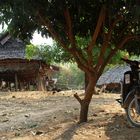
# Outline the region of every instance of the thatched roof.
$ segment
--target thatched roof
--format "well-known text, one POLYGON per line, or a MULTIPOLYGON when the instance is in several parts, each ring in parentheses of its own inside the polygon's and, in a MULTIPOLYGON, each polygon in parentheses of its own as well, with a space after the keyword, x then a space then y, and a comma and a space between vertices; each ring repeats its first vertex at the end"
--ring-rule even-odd
POLYGON ((51 66, 42 61, 38 56, 36 56, 30 60, 26 59, 26 46, 24 42, 18 39, 16 39, 10 36, 8 32, 7 32, 3 34, 0 34, 0 72, 13 71, 31 71, 31 72, 35 71, 39 69, 40 65, 44 66, 44 69, 49 69, 53 71, 59 71, 59 68, 57 66, 51 65, 51 66))
POLYGON ((25 47, 26 47, 25 45, 21 40, 12 38, 8 33, 6 33, 0 36, 0 60, 5 59, 17 58, 21 59, 25 59, 25 47))
MULTIPOLYGON (((7 72, 22 72, 26 73, 26 71, 31 73, 35 73, 35 71, 38 71, 40 66, 43 62, 39 59, 38 58, 34 58, 31 60, 26 59, 26 46, 23 41, 20 40, 15 38, 11 37, 8 32, 4 33, 5 34, 0 35, 0 73, 7 72)), ((44 64, 46 68, 47 67, 48 69, 48 65, 44 64)))
MULTIPOLYGON (((7 31, 6 33, 2 34, 0 34, 0 60, 5 59, 26 59, 26 54, 25 49, 26 51, 26 46, 24 42, 22 40, 15 38, 11 37, 7 31)), ((42 59, 38 57, 40 56, 35 56, 31 59, 36 60, 40 60, 42 59)))
POLYGON ((128 66, 124 65, 122 66, 118 66, 111 69, 109 69, 109 70, 102 74, 97 83, 97 85, 100 85, 114 83, 119 83, 123 78, 123 76, 125 72, 130 70, 130 67, 128 66))

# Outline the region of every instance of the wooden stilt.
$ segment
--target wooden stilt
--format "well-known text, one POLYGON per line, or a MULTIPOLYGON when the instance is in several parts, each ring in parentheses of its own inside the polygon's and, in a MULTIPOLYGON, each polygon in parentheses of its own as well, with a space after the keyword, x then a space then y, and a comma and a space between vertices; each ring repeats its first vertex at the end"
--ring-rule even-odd
POLYGON ((8 86, 8 90, 11 91, 11 88, 9 80, 7 83, 8 86))
POLYGON ((30 92, 30 82, 28 82, 28 89, 30 92))
POLYGON ((18 88, 18 80, 17 73, 15 73, 15 89, 17 92, 18 88))
POLYGON ((20 81, 20 90, 23 91, 24 89, 23 83, 24 82, 20 81))
POLYGON ((37 86, 39 91, 45 91, 45 82, 43 76, 42 77, 39 73, 38 75, 37 82, 37 86))

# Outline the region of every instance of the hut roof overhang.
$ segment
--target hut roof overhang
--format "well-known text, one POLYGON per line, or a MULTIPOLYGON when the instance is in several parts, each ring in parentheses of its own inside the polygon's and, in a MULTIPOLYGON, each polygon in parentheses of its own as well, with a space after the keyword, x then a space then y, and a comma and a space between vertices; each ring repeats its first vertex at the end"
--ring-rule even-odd
POLYGON ((101 85, 115 83, 120 83, 121 80, 123 80, 124 73, 127 71, 130 71, 131 70, 129 66, 125 65, 121 65, 123 66, 117 66, 108 70, 104 73, 102 74, 97 83, 98 86, 101 85))

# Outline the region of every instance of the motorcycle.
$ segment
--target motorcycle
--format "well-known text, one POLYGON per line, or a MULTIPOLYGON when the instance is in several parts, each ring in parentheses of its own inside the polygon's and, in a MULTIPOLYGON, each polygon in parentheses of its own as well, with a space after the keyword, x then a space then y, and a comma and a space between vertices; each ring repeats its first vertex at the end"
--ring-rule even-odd
POLYGON ((118 99, 118 101, 124 109, 125 109, 128 122, 133 126, 138 127, 140 127, 140 62, 136 61, 134 61, 122 58, 123 61, 130 65, 131 70, 124 73, 124 78, 122 82, 121 83, 121 99, 118 99))

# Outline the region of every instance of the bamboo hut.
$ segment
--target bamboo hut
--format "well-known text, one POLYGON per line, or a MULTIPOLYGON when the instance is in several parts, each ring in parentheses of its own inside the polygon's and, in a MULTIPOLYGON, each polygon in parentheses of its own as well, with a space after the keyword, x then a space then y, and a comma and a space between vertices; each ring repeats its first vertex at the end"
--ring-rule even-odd
POLYGON ((125 72, 128 71, 130 71, 130 67, 126 65, 121 65, 117 66, 108 70, 102 74, 97 83, 97 87, 99 87, 103 88, 103 90, 105 89, 113 91, 114 89, 114 91, 118 90, 116 91, 120 90, 121 85, 120 84, 121 81, 123 81, 123 77, 125 72))
POLYGON ((57 70, 55 66, 51 66, 51 67, 43 62, 43 61, 38 58, 35 58, 31 60, 26 59, 25 53, 26 45, 21 40, 12 38, 8 33, 6 33, 0 36, 0 87, 2 90, 3 86, 3 80, 5 83, 6 87, 8 87, 9 91, 12 87, 11 86, 12 83, 15 90, 29 90, 31 86, 34 87, 35 90, 39 90, 41 91, 45 90, 45 79, 48 74, 47 72, 53 71, 57 70))

